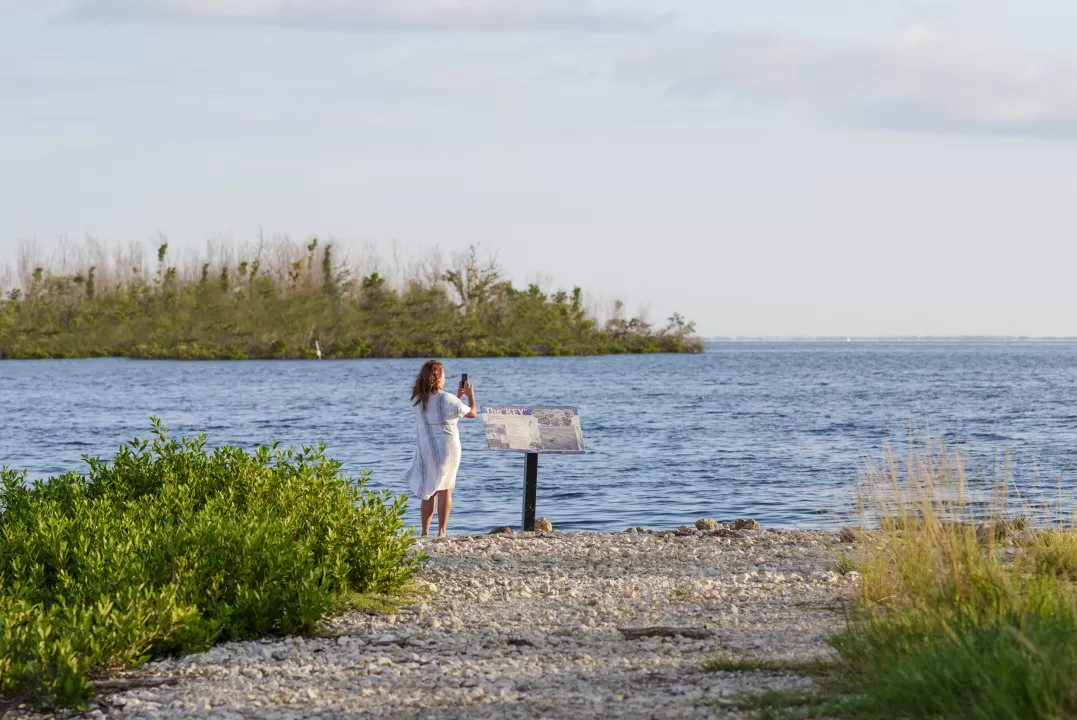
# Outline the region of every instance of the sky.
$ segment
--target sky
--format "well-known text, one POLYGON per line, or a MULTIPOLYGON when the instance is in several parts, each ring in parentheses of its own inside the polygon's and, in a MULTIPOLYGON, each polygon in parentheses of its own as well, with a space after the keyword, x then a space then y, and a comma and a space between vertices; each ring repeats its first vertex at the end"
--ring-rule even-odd
POLYGON ((553 288, 579 285, 604 303, 615 297, 658 324, 674 310, 696 321, 703 336, 809 336, 974 335, 1077 336, 1072 277, 1077 260, 1074 192, 1077 188, 1077 4, 1063 0, 752 0, 0 0, 0 261, 13 259, 20 240, 48 250, 62 237, 150 245, 165 234, 173 248, 202 248, 211 237, 247 243, 260 233, 329 238, 346 250, 368 242, 410 253, 437 246, 445 256, 476 243, 494 252, 517 284, 544 278, 553 288))

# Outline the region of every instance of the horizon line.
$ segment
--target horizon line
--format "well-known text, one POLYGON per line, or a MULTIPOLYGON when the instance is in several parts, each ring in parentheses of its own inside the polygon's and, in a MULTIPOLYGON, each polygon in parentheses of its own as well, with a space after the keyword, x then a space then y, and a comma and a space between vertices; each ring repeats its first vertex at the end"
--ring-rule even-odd
POLYGON ((707 343, 730 342, 838 342, 842 343, 857 342, 1026 342, 1077 342, 1077 335, 1053 336, 1009 335, 926 335, 922 336, 908 335, 854 336, 852 335, 798 336, 720 336, 702 337, 701 341, 707 343))

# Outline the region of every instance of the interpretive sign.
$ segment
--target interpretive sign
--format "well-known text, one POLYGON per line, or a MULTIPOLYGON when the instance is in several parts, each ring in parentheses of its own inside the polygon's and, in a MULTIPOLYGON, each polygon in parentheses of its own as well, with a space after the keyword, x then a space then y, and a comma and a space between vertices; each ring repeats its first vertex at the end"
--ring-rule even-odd
POLYGON ((582 429, 577 408, 572 407, 504 406, 483 406, 481 410, 489 449, 496 451, 553 454, 584 454, 585 450, 582 429))

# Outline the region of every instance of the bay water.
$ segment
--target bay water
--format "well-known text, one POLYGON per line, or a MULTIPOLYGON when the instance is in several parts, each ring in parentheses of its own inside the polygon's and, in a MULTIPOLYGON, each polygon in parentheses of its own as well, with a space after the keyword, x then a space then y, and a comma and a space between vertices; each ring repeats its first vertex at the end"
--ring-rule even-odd
MULTIPOLYGON (((912 342, 792 343, 711 343, 704 354, 573 358, 463 359, 445 361, 449 387, 466 371, 474 382, 480 404, 578 406, 588 452, 582 456, 542 456, 539 466, 538 512, 561 529, 622 530, 629 526, 672 527, 701 518, 755 518, 770 527, 835 527, 849 519, 858 472, 889 443, 901 454, 911 438, 921 443, 928 437, 960 447, 975 478, 992 483, 1007 462, 1015 483, 1028 499, 1067 497, 1074 487, 1077 440, 1077 342, 912 342)), ((83 468, 82 455, 109 458, 124 441, 150 435, 150 415, 158 415, 175 436, 207 435, 209 445, 233 444, 247 449, 274 440, 297 446, 323 442, 351 476, 369 468, 372 488, 407 493, 403 478, 414 452, 415 430, 408 397, 419 360, 184 362, 96 359, 0 362, 0 463, 38 478, 83 468)), ((461 420, 463 455, 450 531, 482 533, 497 525, 520 526, 524 456, 487 451, 481 420, 461 420)), ((414 501, 409 509, 409 523, 419 522, 414 501)))

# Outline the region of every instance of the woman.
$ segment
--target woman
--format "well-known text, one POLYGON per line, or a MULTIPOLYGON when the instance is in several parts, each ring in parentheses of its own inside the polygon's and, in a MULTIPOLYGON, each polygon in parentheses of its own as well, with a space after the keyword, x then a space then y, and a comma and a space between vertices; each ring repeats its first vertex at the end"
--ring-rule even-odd
POLYGON ((461 457, 461 448, 457 425, 460 418, 477 418, 477 407, 471 382, 461 385, 456 397, 442 391, 445 383, 442 363, 432 360, 424 364, 415 381, 411 397, 415 410, 417 429, 417 446, 412 465, 405 478, 415 496, 421 499, 421 519, 422 537, 428 535, 436 501, 438 507, 439 537, 446 536, 448 520, 452 505, 451 493, 454 487, 461 457), (461 400, 466 395, 469 405, 465 405, 461 400))

